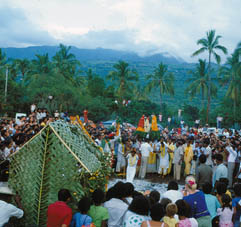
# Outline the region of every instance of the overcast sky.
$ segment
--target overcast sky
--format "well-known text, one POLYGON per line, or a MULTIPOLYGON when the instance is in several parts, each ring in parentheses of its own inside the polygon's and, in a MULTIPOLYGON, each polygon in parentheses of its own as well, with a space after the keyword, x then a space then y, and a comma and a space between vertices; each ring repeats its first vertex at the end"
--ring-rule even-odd
POLYGON ((206 30, 215 29, 217 34, 221 35, 220 44, 225 45, 231 53, 241 39, 241 0, 0 0, 0 47, 22 47, 36 45, 58 45, 60 42, 66 45, 73 45, 82 48, 93 48, 100 47, 113 49, 134 51, 142 55, 162 52, 166 52, 181 57, 187 61, 196 61, 197 58, 191 59, 190 55, 198 48, 196 41, 201 38, 206 36, 206 30))

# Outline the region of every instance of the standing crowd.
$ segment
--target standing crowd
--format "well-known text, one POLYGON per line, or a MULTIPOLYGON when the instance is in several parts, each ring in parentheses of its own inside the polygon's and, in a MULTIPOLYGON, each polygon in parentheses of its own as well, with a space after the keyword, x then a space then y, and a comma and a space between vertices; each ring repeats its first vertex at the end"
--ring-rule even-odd
MULTIPOLYGON (((91 197, 83 197, 78 204, 78 210, 74 215, 68 204, 71 199, 71 193, 66 189, 59 190, 57 202, 49 206, 47 226, 51 227, 58 226, 64 227, 71 226, 75 227, 80 226, 120 227, 151 226, 181 226, 198 226, 202 227, 215 226, 240 226, 241 200, 241 137, 239 133, 231 131, 225 129, 221 134, 207 132, 206 127, 199 127, 187 129, 173 129, 170 133, 167 127, 160 134, 160 139, 156 140, 147 137, 139 138, 128 125, 115 131, 106 129, 102 124, 95 125, 86 123, 85 127, 95 143, 102 148, 104 152, 112 153, 112 166, 120 176, 125 176, 127 183, 119 182, 105 193, 100 189, 96 189, 91 197), (156 191, 143 194, 134 190, 133 184, 135 176, 143 179, 149 176, 159 176, 161 181, 171 180, 166 191, 162 196, 156 191), (178 188, 178 184, 185 181, 185 186, 182 190, 178 188)), ((6 171, 9 164, 8 157, 17 150, 37 133, 48 123, 60 119, 57 111, 54 117, 50 116, 46 110, 34 109, 28 117, 21 117, 16 120, 0 120, 0 148, 1 170, 6 171)), ((5 181, 4 176, 1 172, 1 181, 5 181)), ((0 210, 0 227, 1 225, 1 208, 0 210)))

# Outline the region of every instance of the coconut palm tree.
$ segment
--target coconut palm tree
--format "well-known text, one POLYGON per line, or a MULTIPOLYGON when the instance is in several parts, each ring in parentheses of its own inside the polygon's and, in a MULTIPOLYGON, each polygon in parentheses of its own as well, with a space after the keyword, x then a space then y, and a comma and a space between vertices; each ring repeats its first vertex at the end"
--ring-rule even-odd
POLYGON ((134 71, 129 68, 129 64, 123 61, 119 61, 118 63, 113 66, 115 70, 110 72, 107 77, 109 79, 114 82, 114 83, 117 87, 117 96, 121 102, 125 99, 130 98, 131 92, 132 94, 133 82, 138 81, 138 76, 137 72, 134 71))
POLYGON ((237 113, 236 109, 237 110, 238 101, 241 95, 241 63, 240 59, 241 49, 241 43, 239 43, 239 44, 234 52, 231 56, 227 58, 227 61, 225 65, 220 68, 220 72, 218 73, 223 76, 220 80, 221 85, 227 85, 228 87, 226 94, 226 97, 230 97, 233 102, 233 116, 234 122, 236 121, 237 113))
POLYGON ((150 80, 147 84, 147 91, 150 92, 154 89, 159 89, 160 101, 160 108, 162 111, 162 98, 164 94, 167 94, 174 95, 174 74, 170 72, 168 72, 167 65, 166 65, 161 62, 158 66, 154 71, 154 73, 146 76, 146 80, 150 80))
POLYGON ((208 71, 207 66, 206 60, 199 59, 199 64, 197 64, 195 71, 190 71, 189 73, 192 77, 187 80, 188 83, 190 83, 188 87, 186 88, 185 93, 190 95, 191 99, 198 94, 201 94, 201 98, 202 110, 204 107, 204 98, 207 94, 208 88, 208 83, 207 78, 208 80, 207 71, 208 71))
POLYGON ((211 61, 212 56, 214 56, 215 60, 219 65, 221 61, 221 57, 215 52, 218 50, 224 53, 225 54, 227 54, 227 50, 225 46, 219 45, 219 39, 222 37, 219 35, 215 36, 215 30, 211 30, 206 33, 206 38, 199 39, 197 42, 197 44, 202 46, 202 47, 193 53, 192 56, 196 56, 204 52, 208 52, 208 79, 207 77, 208 83, 208 99, 207 112, 206 121, 208 124, 211 99, 211 61))
POLYGON ((65 46, 62 44, 60 44, 59 49, 59 50, 53 58, 53 62, 55 69, 55 71, 59 74, 63 75, 66 79, 70 80, 73 84, 77 85, 76 78, 78 81, 78 78, 77 78, 81 72, 79 69, 80 68, 80 64, 78 60, 76 58, 74 54, 70 53, 71 46, 65 46))
POLYGON ((26 59, 20 60, 22 59, 16 59, 16 62, 17 68, 21 73, 22 77, 24 77, 27 72, 28 74, 30 64, 29 60, 25 58, 26 59))

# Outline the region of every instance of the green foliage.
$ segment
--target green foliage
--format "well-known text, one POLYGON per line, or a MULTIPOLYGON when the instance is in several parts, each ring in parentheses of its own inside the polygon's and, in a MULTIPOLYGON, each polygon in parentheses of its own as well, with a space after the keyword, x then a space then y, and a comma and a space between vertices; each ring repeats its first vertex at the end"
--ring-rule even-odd
POLYGON ((30 141, 23 146, 20 150, 11 156, 11 162, 9 177, 9 184, 12 189, 19 194, 22 199, 22 204, 25 212, 24 221, 24 226, 46 226, 46 218, 47 208, 49 204, 57 201, 57 192, 62 188, 68 188, 73 194, 76 201, 84 194, 90 193, 90 189, 94 189, 98 186, 104 189, 104 185, 106 181, 106 177, 110 176, 112 170, 109 166, 109 158, 104 154, 89 140, 88 136, 84 133, 80 127, 60 121, 57 121, 47 126, 30 141), (96 177, 93 181, 89 179, 91 174, 96 177))
POLYGON ((138 81, 138 75, 136 71, 132 70, 129 68, 129 64, 123 61, 119 61, 118 64, 116 64, 113 66, 115 70, 110 72, 107 78, 114 82, 115 86, 116 84, 117 89, 116 93, 119 100, 121 102, 125 99, 131 99, 132 89, 134 85, 134 83, 132 82, 138 81))
MULTIPOLYGON (((240 64, 236 66, 227 63, 220 74, 219 80, 222 87, 217 90, 217 67, 211 63, 211 57, 215 57, 216 50, 226 51, 218 43, 220 36, 215 36, 215 32, 211 31, 207 33, 208 36, 198 43, 202 45, 203 51, 208 51, 209 46, 213 51, 210 55, 208 63, 200 59, 198 65, 184 63, 172 64, 167 66, 161 62, 158 66, 156 61, 134 61, 126 62, 122 61, 116 62, 103 60, 79 62, 71 50, 71 48, 61 44, 54 56, 51 51, 50 56, 40 51, 36 55, 34 60, 21 59, 8 59, 4 52, 0 50, 0 115, 7 113, 11 116, 14 116, 16 112, 29 112, 31 103, 36 103, 38 107, 42 108, 46 107, 51 113, 56 110, 61 111, 66 111, 71 115, 81 115, 84 109, 88 109, 89 114, 89 118, 95 121, 100 121, 114 119, 119 116, 125 121, 137 124, 139 117, 143 114, 150 115, 152 111, 158 114, 162 112, 164 123, 168 116, 177 117, 177 111, 184 108, 184 103, 200 109, 200 119, 203 119, 207 109, 211 108, 211 121, 215 123, 217 111, 221 105, 224 110, 227 101, 223 102, 224 99, 228 99, 233 105, 228 105, 233 116, 230 125, 234 121, 238 122, 238 115, 240 107, 240 80, 238 79, 240 75, 240 64), (4 97, 6 66, 8 66, 9 72, 7 99, 7 103, 4 102, 4 97), (131 100, 131 105, 125 106, 121 104, 124 99, 131 100), (191 71, 191 78, 187 73, 191 71), (49 99, 48 96, 53 96, 53 99, 49 99), (209 95, 209 83, 210 85, 210 97, 209 95), (210 100, 212 94, 212 104, 210 100)), ((236 53, 240 53, 241 47, 241 43, 237 47, 236 53)))
POLYGON ((222 46, 219 43, 219 39, 222 37, 219 35, 215 36, 215 30, 211 30, 206 33, 206 38, 199 39, 197 42, 197 45, 201 45, 202 47, 193 53, 192 56, 196 56, 204 52, 207 52, 208 54, 208 64, 207 83, 208 90, 207 95, 208 99, 207 106, 207 110, 206 121, 208 124, 209 120, 209 116, 211 101, 211 97, 213 92, 215 92, 215 88, 211 81, 211 57, 214 56, 215 60, 219 65, 221 61, 221 57, 215 52, 218 50, 224 53, 225 54, 227 54, 227 50, 226 47, 222 46))
POLYGON ((155 68, 154 74, 147 75, 145 79, 150 80, 147 85, 147 91, 151 92, 150 91, 156 88, 159 89, 160 99, 160 108, 162 105, 162 97, 165 93, 166 94, 174 95, 174 82, 175 78, 173 73, 169 72, 168 73, 167 65, 160 63, 156 69, 155 68))

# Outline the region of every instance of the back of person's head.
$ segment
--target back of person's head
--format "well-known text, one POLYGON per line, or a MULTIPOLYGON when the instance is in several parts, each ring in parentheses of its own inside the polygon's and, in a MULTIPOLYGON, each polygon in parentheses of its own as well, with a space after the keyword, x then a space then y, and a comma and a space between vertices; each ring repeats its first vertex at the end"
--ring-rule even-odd
POLYGON ((172 202, 170 199, 166 198, 162 198, 161 201, 162 202, 160 202, 164 209, 164 212, 166 212, 166 208, 169 203, 173 203, 172 202))
POLYGON ((89 211, 91 203, 89 198, 88 197, 85 197, 81 198, 78 204, 78 208, 81 214, 85 214, 89 211))
POLYGON ((108 201, 113 198, 115 197, 115 193, 116 191, 114 187, 110 187, 112 188, 109 188, 106 194, 106 201, 108 201))
POLYGON ((176 181, 170 181, 168 185, 167 191, 168 190, 178 190, 178 185, 176 181))
POLYGON ((125 188, 126 190, 125 185, 123 182, 120 181, 118 182, 114 185, 114 190, 115 190, 114 194, 114 198, 121 199, 125 197, 126 195, 125 188))
POLYGON ((58 193, 58 200, 61 201, 65 202, 72 197, 71 196, 71 195, 69 190, 67 189, 60 189, 58 193))
POLYGON ((187 187, 189 189, 193 191, 195 191, 197 188, 196 180, 195 180, 194 176, 190 175, 191 176, 187 176, 185 180, 185 184, 187 187))
POLYGON ((232 201, 229 195, 225 194, 223 194, 221 199, 222 201, 222 207, 225 208, 226 207, 232 209, 231 201, 232 201))
POLYGON ((95 205, 99 205, 104 201, 105 195, 103 191, 104 190, 98 189, 97 189, 93 192, 92 196, 93 202, 95 205))
POLYGON ((217 193, 218 195, 222 195, 226 193, 227 189, 227 185, 225 183, 219 182, 218 182, 216 186, 217 193))
POLYGON ((134 197, 130 205, 129 206, 128 210, 129 210, 137 214, 142 215, 146 215, 146 217, 149 213, 150 207, 148 199, 145 196, 141 195, 140 196, 134 197))
POLYGON ((216 161, 220 163, 224 162, 223 161, 223 155, 221 154, 216 154, 215 157, 216 161))
POLYGON ((241 184, 239 183, 235 183, 233 187, 234 193, 236 197, 241 197, 241 184))
POLYGON ((170 217, 174 216, 177 212, 177 208, 176 204, 172 203, 169 203, 166 208, 166 215, 170 217))
POLYGON ((187 204, 184 200, 180 199, 181 200, 177 200, 175 204, 176 204, 177 208, 177 213, 180 217, 181 216, 187 217, 187 204))
POLYGON ((153 221, 160 221, 165 215, 165 211, 162 204, 161 203, 157 203, 153 205, 150 210, 150 215, 153 221))
POLYGON ((160 193, 158 191, 154 190, 150 192, 149 196, 152 201, 152 204, 158 203, 160 199, 160 193))
POLYGON ((221 178, 220 177, 219 182, 224 183, 225 183, 228 188, 229 181, 228 178, 221 178))
POLYGON ((205 182, 202 186, 202 191, 206 194, 211 194, 212 190, 212 186, 209 182, 205 182))
POLYGON ((201 154, 199 158, 199 162, 203 164, 205 163, 207 159, 205 155, 203 154, 201 154))
POLYGON ((133 198, 138 196, 143 195, 143 194, 135 190, 134 190, 132 198, 133 196, 133 198))
POLYGON ((126 197, 132 197, 133 196, 134 188, 133 184, 128 182, 124 184, 125 188, 126 197))

